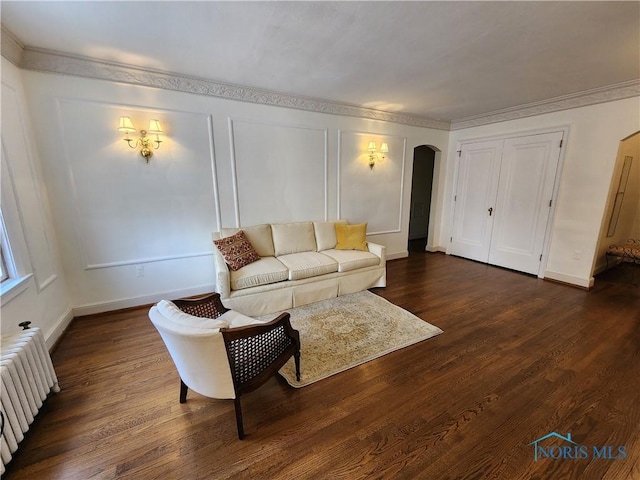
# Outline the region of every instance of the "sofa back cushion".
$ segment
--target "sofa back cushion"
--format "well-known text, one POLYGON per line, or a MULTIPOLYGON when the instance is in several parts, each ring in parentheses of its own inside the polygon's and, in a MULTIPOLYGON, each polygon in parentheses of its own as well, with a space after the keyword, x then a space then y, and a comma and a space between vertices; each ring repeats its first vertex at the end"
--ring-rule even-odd
POLYGON ((312 222, 295 222, 297 223, 271 224, 271 229, 273 237, 273 242, 276 256, 309 251, 316 251, 316 243, 313 224, 312 222))
MULTIPOLYGON (((250 226, 242 228, 246 237, 260 257, 275 256, 274 246, 272 236, 271 226, 268 224, 262 224, 260 225, 250 226)), ((220 232, 221 237, 227 237, 236 233, 241 229, 235 228, 222 228, 220 232)))
POLYGON ((332 249, 334 249, 337 243, 335 225, 336 223, 347 224, 347 220, 336 220, 338 221, 318 222, 314 222, 314 230, 317 246, 317 251, 322 251, 332 249))

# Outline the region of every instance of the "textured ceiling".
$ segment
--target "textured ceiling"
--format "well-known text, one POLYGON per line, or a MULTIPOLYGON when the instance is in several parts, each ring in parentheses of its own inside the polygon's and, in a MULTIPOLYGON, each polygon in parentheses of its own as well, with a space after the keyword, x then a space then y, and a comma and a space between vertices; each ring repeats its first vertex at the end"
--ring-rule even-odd
POLYGON ((640 2, 211 2, 122 2, 118 1, 96 2, 18 2, 2 0, 2 23, 27 47, 35 47, 286 93, 451 121, 640 78, 640 2))

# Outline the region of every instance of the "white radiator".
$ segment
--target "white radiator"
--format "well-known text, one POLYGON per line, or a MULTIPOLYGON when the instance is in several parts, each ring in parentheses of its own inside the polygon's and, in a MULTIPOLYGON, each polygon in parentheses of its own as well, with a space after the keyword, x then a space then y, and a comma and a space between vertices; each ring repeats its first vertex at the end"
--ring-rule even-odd
POLYGON ((0 368, 2 385, 0 391, 3 430, 0 440, 0 454, 2 461, 0 468, 0 474, 5 472, 5 466, 11 459, 18 446, 46 398, 51 391, 56 392, 60 391, 57 378, 53 366, 43 335, 39 328, 31 328, 14 335, 2 337, 1 342, 1 355, 0 368))

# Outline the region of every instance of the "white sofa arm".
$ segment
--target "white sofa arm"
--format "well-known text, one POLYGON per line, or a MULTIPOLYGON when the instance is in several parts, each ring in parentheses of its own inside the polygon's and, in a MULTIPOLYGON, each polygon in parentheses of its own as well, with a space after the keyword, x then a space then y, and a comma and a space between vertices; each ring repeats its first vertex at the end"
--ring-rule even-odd
POLYGON ((229 297, 230 293, 230 275, 228 267, 223 257, 215 245, 214 247, 214 259, 216 274, 216 282, 215 291, 220 294, 221 299, 225 299, 229 297))
POLYGON ((381 264, 385 264, 386 262, 386 247, 382 245, 370 242, 368 242, 368 245, 369 251, 377 256, 381 258, 381 264))

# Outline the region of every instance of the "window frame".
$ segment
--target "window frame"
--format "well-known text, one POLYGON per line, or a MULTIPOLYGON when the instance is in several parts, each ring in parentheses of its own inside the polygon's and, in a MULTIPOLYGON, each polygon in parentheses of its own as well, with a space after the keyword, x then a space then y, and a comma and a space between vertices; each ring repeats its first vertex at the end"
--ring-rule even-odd
POLYGON ((32 277, 31 273, 25 275, 21 275, 11 247, 2 209, 0 207, 0 250, 2 265, 2 280, 0 283, 0 296, 1 304, 4 305, 28 288, 28 280, 32 277))

